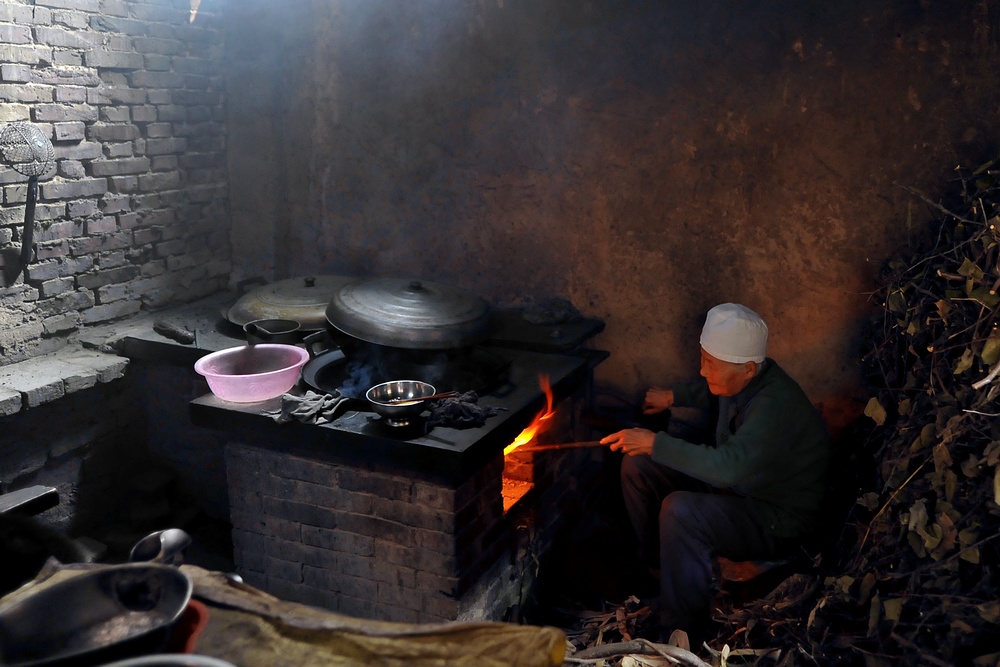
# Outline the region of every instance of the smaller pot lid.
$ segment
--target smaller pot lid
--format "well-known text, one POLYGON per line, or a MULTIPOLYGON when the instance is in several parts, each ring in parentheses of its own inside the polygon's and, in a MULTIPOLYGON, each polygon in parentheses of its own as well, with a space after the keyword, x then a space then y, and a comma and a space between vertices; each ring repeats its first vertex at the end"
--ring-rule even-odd
POLYGON ((241 327, 251 321, 262 319, 286 319, 298 321, 302 331, 316 331, 326 328, 325 310, 331 299, 343 286, 357 279, 349 276, 331 275, 317 275, 291 278, 264 285, 251 290, 238 299, 226 312, 226 319, 241 327))
POLYGON ((476 344, 489 336, 491 326, 490 307, 483 299, 464 290, 433 282, 399 278, 377 278, 351 283, 340 289, 330 302, 326 312, 329 323, 340 331, 366 342, 392 347, 411 349, 450 349, 476 344))

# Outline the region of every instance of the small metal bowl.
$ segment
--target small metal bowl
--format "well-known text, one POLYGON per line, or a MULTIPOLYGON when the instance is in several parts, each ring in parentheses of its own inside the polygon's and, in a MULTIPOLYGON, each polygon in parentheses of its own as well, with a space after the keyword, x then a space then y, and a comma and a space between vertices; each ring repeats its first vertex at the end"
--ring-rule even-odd
POLYGON ((424 411, 426 402, 422 397, 433 396, 436 392, 435 387, 431 384, 415 380, 395 380, 376 385, 370 388, 365 395, 376 413, 383 417, 390 426, 404 426, 409 425, 410 421, 424 411))

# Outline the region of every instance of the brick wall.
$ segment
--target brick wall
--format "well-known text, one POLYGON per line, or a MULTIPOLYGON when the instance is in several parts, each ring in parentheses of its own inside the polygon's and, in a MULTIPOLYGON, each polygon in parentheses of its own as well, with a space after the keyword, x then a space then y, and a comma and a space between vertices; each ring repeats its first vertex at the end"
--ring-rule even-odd
POLYGON ((0 428, 4 435, 3 453, 0 457, 0 494, 36 484, 57 488, 60 503, 39 517, 48 524, 73 536, 86 535, 97 538, 96 531, 105 528, 116 519, 130 479, 149 466, 148 450, 143 446, 145 421, 135 410, 135 396, 139 389, 131 379, 119 377, 108 381, 97 380, 89 387, 14 415, 0 416, 0 428))
POLYGON ((0 267, 5 275, 0 290, 0 364, 8 364, 62 348, 80 329, 171 304, 187 302, 226 288, 230 269, 229 220, 222 66, 223 30, 208 6, 189 23, 189 0, 1 0, 0 5, 0 126, 19 120, 35 124, 54 142, 55 168, 39 179, 39 197, 35 213, 34 256, 25 273, 17 271, 28 179, 4 164, 0 169, 0 267))
POLYGON ((232 442, 226 449, 235 561, 241 575, 250 583, 283 598, 305 602, 352 615, 401 622, 436 621, 457 618, 462 594, 507 546, 502 535, 501 456, 456 488, 361 467, 329 464, 232 442))

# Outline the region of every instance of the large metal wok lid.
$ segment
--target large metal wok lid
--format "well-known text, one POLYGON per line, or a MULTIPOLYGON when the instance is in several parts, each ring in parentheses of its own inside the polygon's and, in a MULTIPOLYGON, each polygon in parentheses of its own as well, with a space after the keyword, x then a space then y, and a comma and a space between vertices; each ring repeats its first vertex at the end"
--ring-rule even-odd
POLYGON ((484 340, 490 333, 490 306, 481 298, 461 289, 434 282, 397 278, 377 278, 346 284, 331 300, 326 311, 327 319, 332 326, 350 336, 367 342, 385 346, 409 349, 449 349, 469 346, 484 340))
POLYGON ((251 321, 263 319, 287 319, 299 322, 301 332, 317 331, 326 328, 325 310, 331 299, 343 286, 357 278, 332 274, 291 278, 264 285, 251 290, 239 298, 224 314, 227 320, 241 327, 251 321))

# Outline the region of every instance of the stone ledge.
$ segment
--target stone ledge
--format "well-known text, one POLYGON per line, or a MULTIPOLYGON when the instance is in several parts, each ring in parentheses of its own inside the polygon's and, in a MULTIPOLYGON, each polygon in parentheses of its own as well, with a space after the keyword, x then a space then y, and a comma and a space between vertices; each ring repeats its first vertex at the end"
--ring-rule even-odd
POLYGON ((129 360, 120 356, 71 346, 56 352, 6 366, 0 367, 0 415, 6 416, 53 401, 75 392, 92 387, 99 383, 106 383, 123 377, 129 360))
POLYGON ((142 312, 113 323, 90 327, 76 335, 67 347, 45 355, 0 367, 0 417, 10 415, 57 400, 69 394, 123 377, 128 364, 133 360, 160 363, 175 362, 190 368, 197 358, 215 350, 243 344, 241 340, 230 337, 217 331, 221 308, 233 302, 235 295, 227 293, 219 293, 193 303, 153 312, 142 312), (161 335, 154 330, 155 323, 161 320, 187 328, 195 332, 195 343, 182 344, 161 335))

